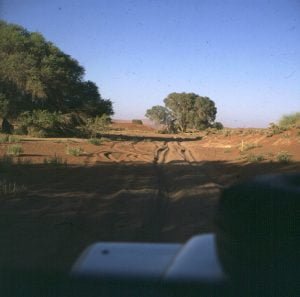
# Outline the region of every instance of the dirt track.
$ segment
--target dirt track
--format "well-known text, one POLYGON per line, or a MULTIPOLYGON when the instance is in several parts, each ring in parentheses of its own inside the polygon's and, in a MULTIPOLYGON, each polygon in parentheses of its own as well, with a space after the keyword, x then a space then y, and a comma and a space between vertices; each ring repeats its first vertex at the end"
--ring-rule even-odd
MULTIPOLYGON (((240 153, 237 148, 241 140, 212 138, 201 140, 174 141, 170 139, 155 141, 144 140, 106 141, 97 147, 81 140, 32 140, 22 141, 24 152, 20 159, 32 159, 32 164, 16 166, 10 172, 4 172, 5 178, 27 186, 27 194, 0 199, 0 230, 1 234, 0 257, 0 266, 68 271, 78 255, 88 244, 98 241, 183 242, 195 234, 214 231, 214 214, 219 196, 223 187, 240 180, 259 174, 292 171, 299 171, 300 151, 299 142, 294 140, 288 143, 286 137, 281 140, 279 136, 271 139, 263 138, 259 140, 261 144, 250 153, 288 151, 293 154, 294 162, 285 164, 271 161, 251 163, 240 160, 240 153), (69 166, 45 166, 42 159, 55 155, 67 159, 69 166), (66 146, 81 146, 85 152, 79 157, 68 156, 65 152, 66 146)), ((3 154, 6 145, 1 144, 0 150, 3 154)))

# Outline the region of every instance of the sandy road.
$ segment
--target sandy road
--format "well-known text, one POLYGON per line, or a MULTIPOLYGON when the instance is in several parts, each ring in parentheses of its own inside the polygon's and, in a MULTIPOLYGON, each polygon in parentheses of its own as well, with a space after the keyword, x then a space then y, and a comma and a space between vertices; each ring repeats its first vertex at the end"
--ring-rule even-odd
MULTIPOLYGON (((73 181, 72 188, 76 191, 76 183, 81 196, 80 206, 75 205, 76 215, 70 220, 88 228, 91 224, 97 225, 97 231, 93 227, 85 234, 95 240, 142 241, 158 242, 167 241, 182 241, 199 232, 208 232, 212 230, 214 209, 220 188, 207 173, 207 167, 195 160, 194 153, 184 142, 172 141, 158 141, 144 144, 144 142, 112 143, 111 147, 101 148, 94 153, 94 162, 101 162, 100 167, 93 167, 86 169, 87 173, 79 170, 80 177, 84 182, 87 193, 82 192, 81 180, 72 181, 78 174, 74 174, 74 178, 70 178, 70 182, 64 181, 66 187, 73 181)), ((64 190, 59 190, 59 195, 64 190)))
POLYGON ((186 147, 182 142, 175 141, 173 142, 163 142, 161 146, 158 147, 154 154, 154 163, 162 164, 166 164, 171 162, 175 163, 184 162, 187 164, 191 163, 196 161, 191 150, 186 147))
MULTIPOLYGON (((192 235, 214 231, 214 215, 220 192, 222 187, 238 180, 258 174, 299 170, 299 162, 288 164, 272 162, 252 163, 228 162, 228 153, 224 152, 224 147, 206 147, 204 141, 187 140, 183 141, 169 139, 156 140, 148 139, 106 141, 98 147, 82 141, 69 143, 44 141, 34 142, 28 141, 23 143, 25 155, 33 159, 34 164, 26 166, 17 166, 6 172, 1 172, 7 180, 26 185, 28 193, 6 199, 0 199, 0 231, 1 235, 0 256, 0 267, 45 268, 67 271, 84 248, 96 241, 180 242, 187 241, 192 235), (68 158, 68 166, 45 166, 42 158, 53 156, 54 152, 63 158, 68 158), (81 146, 85 153, 81 157, 66 156, 66 145, 81 146)), ((294 145, 289 147, 296 157, 299 146, 294 145)), ((240 155, 232 150, 231 155, 236 159, 240 155)), ((280 146, 280 151, 287 148, 280 146)), ((267 150, 274 147, 269 145, 267 150)))
POLYGON ((157 190, 155 195, 148 200, 147 211, 145 211, 143 218, 143 227, 148 230, 146 238, 152 241, 162 241, 167 240, 171 234, 170 241, 176 228, 178 232, 178 226, 174 229, 174 219, 183 222, 182 235, 183 238, 188 232, 196 232, 198 227, 196 222, 200 220, 194 216, 197 216, 197 203, 202 211, 207 211, 203 220, 209 222, 206 227, 206 232, 211 231, 211 226, 207 226, 212 223, 212 215, 216 200, 215 198, 220 190, 220 186, 214 182, 209 176, 205 167, 197 164, 192 151, 182 142, 175 141, 173 142, 163 142, 156 150, 154 155, 153 164, 157 190), (194 211, 184 209, 188 204, 183 201, 190 200, 195 206, 194 211), (214 196, 213 199, 200 200, 202 195, 207 197, 214 196), (189 230, 183 230, 186 226, 189 230), (180 209, 177 208, 179 203, 180 209), (191 225, 187 226, 186 222, 191 225))

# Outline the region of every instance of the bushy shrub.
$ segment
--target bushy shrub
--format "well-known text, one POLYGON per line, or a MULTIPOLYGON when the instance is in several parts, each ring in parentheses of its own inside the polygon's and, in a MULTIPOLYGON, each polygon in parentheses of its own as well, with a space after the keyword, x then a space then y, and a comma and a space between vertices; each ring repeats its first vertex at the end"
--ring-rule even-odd
POLYGON ((257 155, 251 154, 247 156, 247 161, 250 162, 260 162, 265 160, 265 157, 263 155, 259 154, 257 155))
POLYGON ((274 135, 284 133, 282 132, 286 131, 286 128, 285 127, 281 127, 273 123, 270 123, 268 129, 267 128, 266 133, 267 137, 272 137, 274 135))
POLYGON ((82 148, 80 147, 67 147, 67 149, 66 153, 69 155, 75 156, 79 156, 84 152, 82 148))
POLYGON ((85 136, 89 136, 82 132, 84 132, 82 127, 85 127, 86 123, 86 120, 84 115, 80 115, 76 113, 67 113, 69 114, 65 114, 61 115, 61 125, 60 127, 61 135, 66 136, 87 137, 85 136))
POLYGON ((294 127, 299 128, 300 126, 300 112, 296 112, 291 114, 282 116, 280 120, 279 121, 279 127, 286 128, 290 128, 294 127))
POLYGON ((143 125, 143 124, 142 120, 137 119, 133 119, 132 122, 133 124, 142 125, 143 125))
POLYGON ((97 135, 102 133, 106 131, 111 123, 111 121, 110 117, 105 114, 104 115, 95 117, 96 118, 91 118, 87 119, 85 130, 88 135, 93 138, 97 137, 97 135))
POLYGON ((17 121, 16 134, 27 134, 36 137, 49 137, 66 136, 89 137, 95 137, 99 134, 107 130, 111 120, 106 114, 92 118, 88 118, 81 114, 73 113, 63 114, 59 112, 51 112, 44 110, 35 110, 31 112, 24 112, 18 117, 17 121))
POLYGON ((54 112, 54 113, 44 110, 35 110, 31 112, 23 112, 18 118, 18 130, 24 134, 28 134, 37 137, 55 136, 61 134, 62 118, 61 113, 54 112))
POLYGON ((94 144, 92 145, 97 145, 97 146, 101 144, 101 139, 97 138, 91 138, 90 140, 89 138, 89 143, 94 144))
POLYGON ((82 128, 80 127, 85 125, 85 122, 83 118, 75 113, 63 114, 59 112, 51 112, 44 110, 35 110, 31 112, 25 112, 20 115, 17 120, 16 134, 28 134, 35 137, 43 137, 66 136, 85 136, 81 134, 82 128))
POLYGON ((279 162, 284 163, 289 163, 291 160, 292 155, 287 152, 281 151, 283 152, 279 152, 276 156, 276 160, 279 162))
POLYGON ((44 138, 50 136, 51 135, 54 136, 54 134, 50 133, 50 135, 49 135, 49 134, 45 129, 37 127, 28 127, 27 129, 27 133, 25 134, 31 135, 29 136, 40 138, 44 138))
POLYGON ((224 127, 222 123, 220 122, 216 122, 212 124, 212 128, 216 128, 218 130, 222 130, 224 127))

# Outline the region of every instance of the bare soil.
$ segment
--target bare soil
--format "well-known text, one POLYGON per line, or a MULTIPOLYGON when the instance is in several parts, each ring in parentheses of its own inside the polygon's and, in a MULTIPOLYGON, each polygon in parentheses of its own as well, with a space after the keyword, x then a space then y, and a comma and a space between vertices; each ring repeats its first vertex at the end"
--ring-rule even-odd
MULTIPOLYGON (((82 139, 38 139, 23 137, 20 142, 25 151, 18 157, 12 157, 21 164, 0 168, 0 180, 7 180, 26 187, 26 192, 0 197, 0 267, 5 268, 50 270, 67 272, 83 249, 96 241, 183 242, 196 234, 214 231, 214 214, 222 189, 231 184, 259 174, 300 171, 300 143, 299 130, 292 130, 269 137, 260 132, 242 131, 227 136, 220 133, 208 135, 168 135, 156 134, 154 129, 150 128, 138 131, 136 127, 123 126, 119 123, 124 129, 119 129, 107 136, 98 147, 82 139), (287 163, 279 162, 276 157, 281 151, 290 154, 291 161, 287 163), (45 159, 50 160, 55 156, 60 157, 60 161, 66 161, 67 165, 44 164, 45 159), (83 150, 80 156, 67 155, 69 147, 79 147, 83 150), (248 156, 263 156, 264 161, 256 162, 248 156)), ((8 146, 13 144, 2 143, 0 147, 0 156, 5 155, 8 146)))

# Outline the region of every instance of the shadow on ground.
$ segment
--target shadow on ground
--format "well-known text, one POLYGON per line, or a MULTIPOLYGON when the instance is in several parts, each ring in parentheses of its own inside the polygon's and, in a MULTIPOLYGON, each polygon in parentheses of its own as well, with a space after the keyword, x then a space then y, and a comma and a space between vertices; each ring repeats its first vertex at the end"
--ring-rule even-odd
POLYGON ((214 214, 222 188, 231 184, 259 174, 300 171, 300 164, 260 163, 242 164, 222 162, 178 163, 167 164, 104 163, 91 167, 32 165, 15 165, 0 172, 2 178, 27 187, 27 192, 0 198, 0 232, 1 236, 0 253, 0 266, 4 269, 15 269, 67 272, 83 249, 95 241, 130 241, 153 242, 183 242, 196 234, 214 231, 214 214))
POLYGON ((145 136, 137 135, 117 134, 101 134, 101 137, 104 137, 112 140, 116 140, 135 141, 162 141, 166 142, 175 141, 181 142, 186 141, 184 142, 200 140, 203 138, 201 136, 195 137, 187 137, 167 136, 148 136, 150 135, 145 136))

